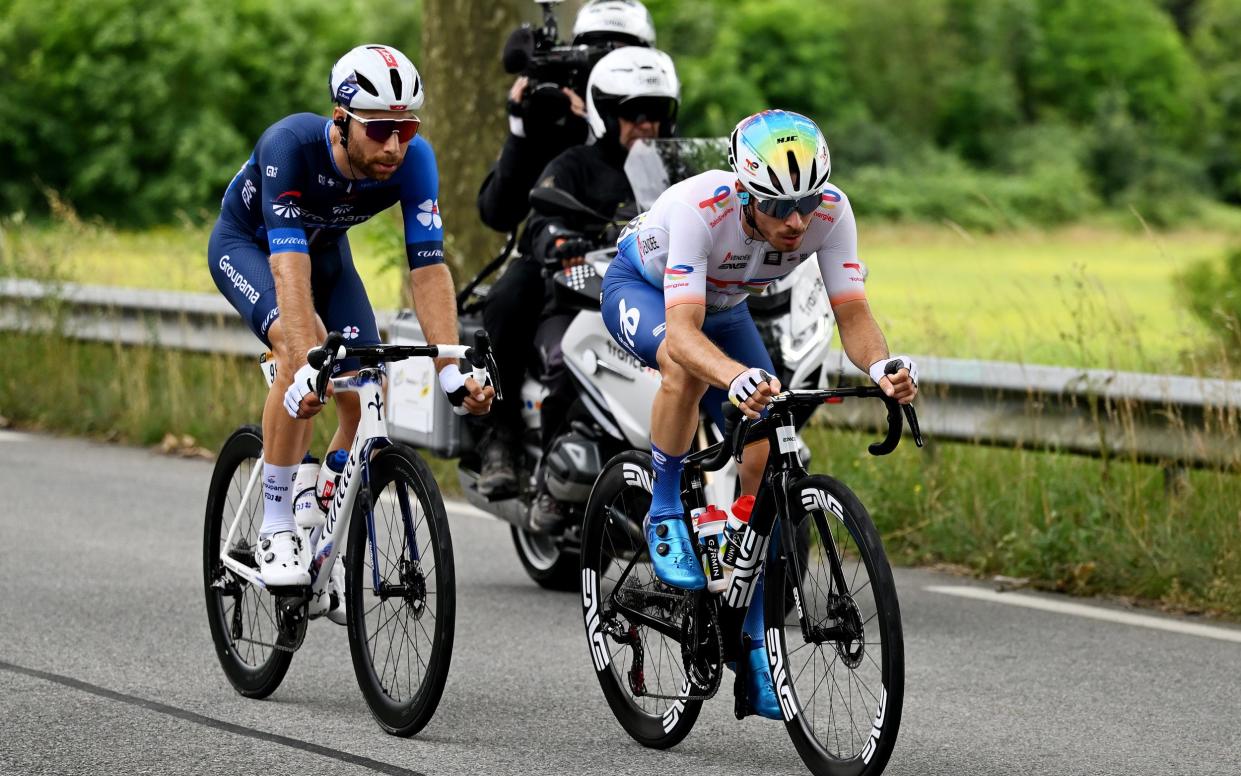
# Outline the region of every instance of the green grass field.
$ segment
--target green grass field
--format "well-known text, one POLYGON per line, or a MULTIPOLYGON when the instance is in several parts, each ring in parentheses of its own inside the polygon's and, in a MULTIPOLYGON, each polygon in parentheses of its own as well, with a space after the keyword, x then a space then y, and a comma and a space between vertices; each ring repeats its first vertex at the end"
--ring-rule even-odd
MULTIPOLYGON (((860 254, 871 270, 868 287, 871 303, 895 351, 958 357, 1173 373, 1196 371, 1192 362, 1212 347, 1208 333, 1178 302, 1174 276, 1195 259, 1223 256, 1231 238, 1228 231, 1203 229, 1149 233, 1136 225, 1132 230, 1113 225, 1081 226, 1052 231, 973 235, 943 225, 879 225, 860 233, 860 254)), ((4 224, 8 274, 55 277, 86 283, 214 292, 206 266, 207 227, 184 226, 129 232, 73 222, 52 225, 4 224)), ((350 234, 355 259, 377 310, 399 307, 404 264, 397 223, 385 216, 353 229, 350 234)))

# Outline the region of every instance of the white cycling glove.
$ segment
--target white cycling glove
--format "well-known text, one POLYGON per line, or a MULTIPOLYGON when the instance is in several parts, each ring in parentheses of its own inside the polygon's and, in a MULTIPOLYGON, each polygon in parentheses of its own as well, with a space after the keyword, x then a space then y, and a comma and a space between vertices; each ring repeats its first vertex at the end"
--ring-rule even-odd
POLYGON ((900 355, 878 360, 869 366, 869 374, 873 382, 878 384, 883 377, 888 376, 885 371, 889 363, 895 361, 900 361, 900 367, 908 369, 912 381, 915 387, 918 385, 918 369, 916 364, 910 356, 900 355))
POLYGON ((471 375, 461 372, 458 364, 450 364, 439 371, 439 381, 452 407, 454 414, 465 415, 470 411, 462 404, 469 394, 464 382, 471 375))
POLYGON ((315 383, 319 372, 309 364, 304 364, 295 374, 294 378, 284 397, 284 407, 290 416, 296 418, 299 411, 301 402, 305 395, 315 393, 315 383))
POLYGON ((770 383, 775 378, 761 368, 750 368, 740 374, 731 381, 728 391, 729 400, 735 406, 740 407, 757 391, 759 384, 766 382, 770 383))

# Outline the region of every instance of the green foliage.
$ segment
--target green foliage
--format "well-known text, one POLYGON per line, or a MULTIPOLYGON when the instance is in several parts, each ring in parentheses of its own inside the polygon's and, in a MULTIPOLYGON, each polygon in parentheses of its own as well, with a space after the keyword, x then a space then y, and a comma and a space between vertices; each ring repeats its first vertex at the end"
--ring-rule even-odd
POLYGON ((1199 9, 1193 40, 1193 49, 1205 72, 1216 115, 1206 129, 1207 167, 1212 180, 1226 202, 1241 203, 1241 33, 1241 0, 1203 0, 1199 9))
POLYGON ((1241 356, 1241 246, 1229 253, 1221 265, 1211 260, 1200 260, 1192 264, 1180 277, 1180 287, 1184 301, 1191 311, 1215 333, 1223 346, 1234 354, 1241 356))
MULTIPOLYGON (((32 0, 13 0, 0 23, 0 68, 5 74, 0 110, 0 123, 21 131, 0 133, 0 157, 6 160, 6 173, 0 185, 0 210, 28 209, 40 205, 40 187, 57 192, 85 212, 132 224, 172 223, 183 210, 195 216, 212 208, 264 129, 278 119, 293 112, 327 109, 326 77, 332 62, 350 47, 366 41, 362 34, 417 35, 417 6, 388 0, 341 0, 330 4, 316 0, 290 0, 277 4, 247 0, 221 4, 212 0, 154 0, 139 5, 121 0, 66 0, 50 5, 32 0), (360 28, 342 20, 369 18, 360 28)), ((407 51, 415 47, 416 37, 400 42, 407 51)))

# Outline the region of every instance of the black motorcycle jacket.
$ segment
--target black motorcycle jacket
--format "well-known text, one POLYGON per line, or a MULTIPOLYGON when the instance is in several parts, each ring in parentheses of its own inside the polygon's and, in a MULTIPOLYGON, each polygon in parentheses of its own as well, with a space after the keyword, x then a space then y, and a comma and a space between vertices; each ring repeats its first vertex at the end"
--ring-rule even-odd
MULTIPOLYGON (((539 177, 536 186, 549 186, 565 191, 595 211, 618 220, 627 220, 637 215, 633 192, 624 171, 624 165, 628 150, 618 145, 604 141, 590 145, 569 148, 550 162, 539 177)), ((554 255, 556 243, 567 235, 582 232, 588 225, 557 216, 553 217, 534 212, 528 221, 523 241, 528 241, 531 256, 546 264, 554 255)))

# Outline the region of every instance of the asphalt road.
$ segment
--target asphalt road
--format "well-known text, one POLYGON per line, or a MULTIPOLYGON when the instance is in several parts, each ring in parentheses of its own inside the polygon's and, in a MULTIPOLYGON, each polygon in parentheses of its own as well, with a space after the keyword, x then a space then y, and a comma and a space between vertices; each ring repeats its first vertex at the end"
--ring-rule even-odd
MULTIPOLYGON (((414 740, 389 737, 374 724, 355 683, 344 628, 316 621, 281 688, 267 701, 244 700, 231 689, 213 654, 201 589, 201 530, 211 463, 162 457, 144 450, 0 431, 0 772, 18 774, 341 773, 446 774, 805 774, 781 724, 753 718, 737 723, 725 698, 709 703, 690 738, 670 752, 648 751, 629 740, 609 712, 591 670, 575 595, 544 592, 527 579, 512 550, 507 527, 458 505, 449 505, 458 577, 458 619, 453 664, 444 697, 431 724, 414 740)), ((989 596, 987 586, 922 570, 897 570, 907 650, 906 711, 889 774, 1240 774, 1241 770, 1241 629, 1214 627, 1179 633, 1187 621, 1158 615, 1130 622, 1126 611, 1097 601, 1063 612, 1055 595, 989 596)))

